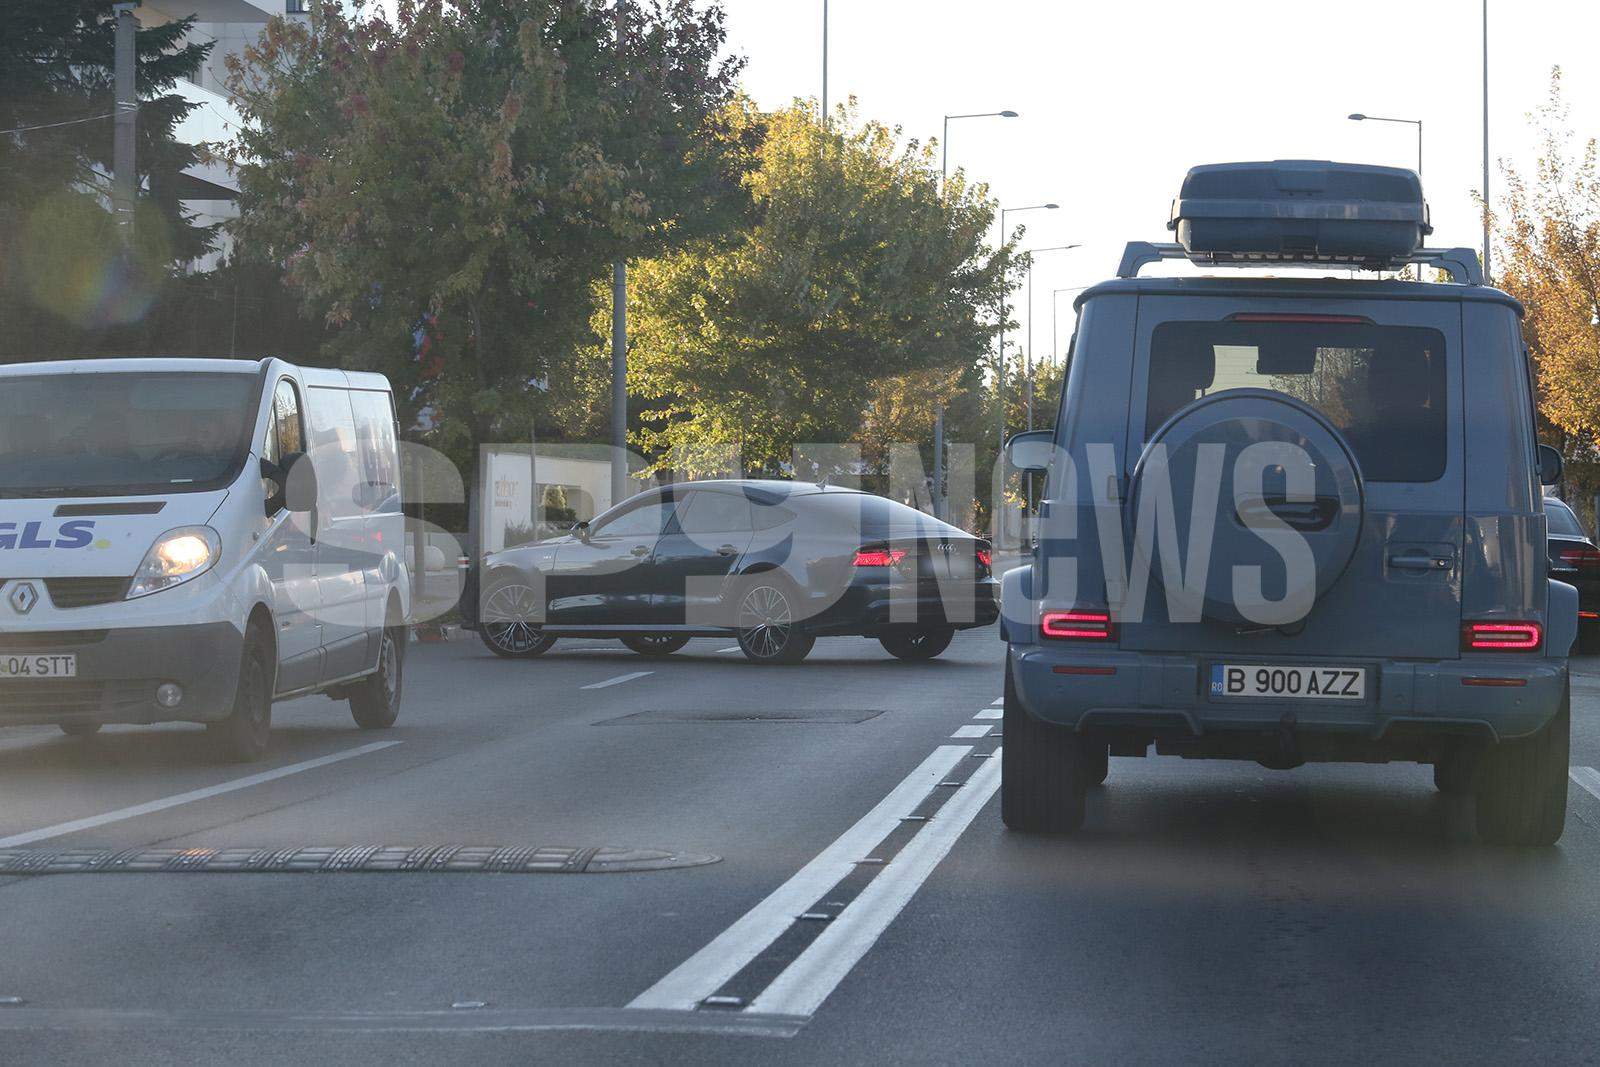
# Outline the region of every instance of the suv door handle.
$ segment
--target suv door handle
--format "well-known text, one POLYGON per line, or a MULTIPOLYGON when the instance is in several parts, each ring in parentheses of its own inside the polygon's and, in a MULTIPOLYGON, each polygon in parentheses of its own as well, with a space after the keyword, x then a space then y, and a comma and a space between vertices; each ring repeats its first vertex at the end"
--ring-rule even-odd
POLYGON ((1451 557, 1428 555, 1417 553, 1394 553, 1387 558, 1390 566, 1408 570, 1425 571, 1441 571, 1449 569, 1454 561, 1451 557))
POLYGON ((717 553, 721 556, 733 556, 738 554, 738 550, 734 545, 728 544, 724 544, 717 549, 717 553))
POLYGON ((637 545, 630 549, 631 554, 636 557, 643 557, 649 555, 651 550, 647 545, 637 545))

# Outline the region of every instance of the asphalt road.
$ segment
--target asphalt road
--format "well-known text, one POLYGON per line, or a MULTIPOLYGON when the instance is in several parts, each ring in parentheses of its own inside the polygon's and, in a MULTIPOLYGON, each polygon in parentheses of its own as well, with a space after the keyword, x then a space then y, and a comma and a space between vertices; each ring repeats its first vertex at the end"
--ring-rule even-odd
MULTIPOLYGON (((111 729, 87 741, 32 727, 0 733, 0 848, 264 848, 367 845, 617 847, 721 858, 709 865, 629 873, 111 873, 0 877, 0 999, 0 1059, 5 1062, 662 1061, 875 1062, 1269 1060, 1592 1061, 1600 1031, 1600 798, 1573 783, 1567 834, 1557 849, 1524 854, 1474 843, 1471 810, 1434 792, 1426 769, 1409 765, 1313 767, 1280 773, 1245 764, 1117 759, 1079 837, 1031 840, 1002 830, 996 796, 1001 647, 991 629, 962 635, 940 661, 904 665, 864 640, 824 640, 801 667, 754 669, 724 641, 700 640, 666 661, 645 660, 607 642, 566 642, 537 662, 497 661, 471 640, 412 648, 402 721, 390 732, 357 732, 344 707, 319 697, 278 706, 274 751, 260 766, 215 765, 194 728, 111 729)), ((1599 786, 1600 720, 1600 664, 1589 663, 1574 685, 1574 777, 1599 786)))

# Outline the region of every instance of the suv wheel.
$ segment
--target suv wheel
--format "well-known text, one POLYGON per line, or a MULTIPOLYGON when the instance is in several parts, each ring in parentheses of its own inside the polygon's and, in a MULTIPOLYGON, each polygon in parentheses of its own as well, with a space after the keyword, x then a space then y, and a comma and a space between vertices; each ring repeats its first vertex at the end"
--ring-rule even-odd
POLYGON ((954 636, 954 629, 947 627, 930 627, 918 629, 889 631, 881 635, 879 639, 884 649, 898 659, 910 661, 928 660, 938 656, 948 648, 954 636))
POLYGON ((1498 743, 1483 758, 1477 792, 1477 824, 1480 837, 1487 843, 1521 846, 1551 846, 1561 837, 1565 821, 1570 739, 1570 686, 1555 717, 1540 731, 1529 737, 1498 743))
POLYGON ((479 639, 494 654, 508 658, 532 658, 543 654, 555 644, 556 638, 547 635, 531 621, 536 615, 538 596, 532 585, 513 579, 496 582, 484 597, 478 628, 479 639))
POLYGON ((391 626, 383 632, 377 671, 358 682, 350 692, 349 703, 354 720, 361 729, 384 729, 392 726, 397 718, 402 698, 404 651, 407 634, 404 626, 391 626))
POLYGON ((653 634, 651 635, 632 635, 621 638, 622 643, 629 649, 638 654, 651 657, 662 657, 672 654, 686 646, 689 640, 687 636, 668 634, 653 634))
POLYGON ((748 661, 763 664, 795 664, 803 660, 814 646, 815 638, 800 627, 798 616, 797 601, 787 584, 780 579, 758 574, 742 584, 735 623, 738 643, 748 661))
POLYGON ((220 757, 233 762, 252 762, 260 759, 267 750, 270 732, 274 676, 266 642, 253 626, 246 635, 235 697, 228 716, 220 721, 207 723, 205 727, 220 757))
POLYGON ((1014 688, 1008 661, 1004 686, 1001 803, 1001 819, 1008 829, 1021 832, 1067 834, 1080 828, 1084 819, 1086 790, 1091 777, 1088 747, 1079 733, 1035 718, 1022 707, 1014 688))

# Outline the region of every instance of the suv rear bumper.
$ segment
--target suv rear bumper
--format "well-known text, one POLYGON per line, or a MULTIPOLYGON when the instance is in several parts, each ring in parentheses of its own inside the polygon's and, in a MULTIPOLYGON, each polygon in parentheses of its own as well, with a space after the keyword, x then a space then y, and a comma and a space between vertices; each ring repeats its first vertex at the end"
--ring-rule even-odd
POLYGON ((224 718, 234 700, 244 636, 229 622, 185 626, 65 631, 34 631, 0 635, 0 653, 37 654, 71 653, 76 656, 76 678, 54 680, 0 679, 0 725, 68 723, 151 723, 171 721, 204 722, 224 718), (177 707, 165 708, 156 701, 156 688, 169 681, 182 687, 183 696, 177 707))
POLYGON ((1289 723, 1296 731, 1336 732, 1379 742, 1393 734, 1474 735, 1491 741, 1530 735, 1544 726, 1559 708, 1568 683, 1565 660, 1480 656, 1468 660, 1428 661, 1338 660, 1339 665, 1368 667, 1368 699, 1349 703, 1311 700, 1213 701, 1205 695, 1201 657, 1127 652, 1110 649, 1079 650, 1033 645, 1012 647, 1007 658, 1016 692, 1026 710, 1036 718, 1080 730, 1127 728, 1201 736, 1212 732, 1277 730, 1289 723), (1466 679, 1508 679, 1518 684, 1498 685, 1467 684, 1466 679))

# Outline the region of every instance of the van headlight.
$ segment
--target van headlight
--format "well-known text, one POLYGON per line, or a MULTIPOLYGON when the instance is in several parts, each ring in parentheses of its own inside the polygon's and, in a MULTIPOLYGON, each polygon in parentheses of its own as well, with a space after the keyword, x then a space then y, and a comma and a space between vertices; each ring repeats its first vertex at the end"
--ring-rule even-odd
POLYGON ((208 526, 191 526, 170 530, 159 537, 150 549, 136 572, 126 597, 131 599, 168 589, 197 577, 215 564, 220 554, 220 539, 215 530, 208 526))

